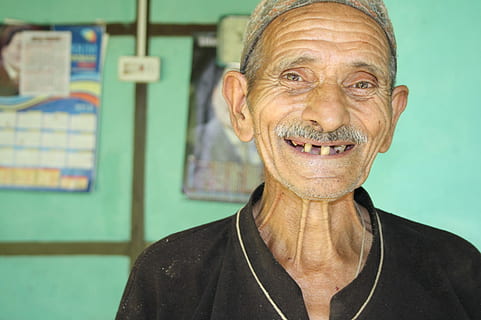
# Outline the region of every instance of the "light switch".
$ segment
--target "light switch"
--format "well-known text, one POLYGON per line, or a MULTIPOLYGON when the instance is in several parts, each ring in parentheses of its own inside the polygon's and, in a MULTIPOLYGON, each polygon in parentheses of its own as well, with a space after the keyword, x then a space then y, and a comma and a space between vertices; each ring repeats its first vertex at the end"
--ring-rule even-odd
POLYGON ((118 71, 118 75, 119 79, 123 81, 140 82, 155 82, 159 80, 160 76, 160 58, 151 56, 142 57, 132 56, 123 56, 119 58, 118 71))

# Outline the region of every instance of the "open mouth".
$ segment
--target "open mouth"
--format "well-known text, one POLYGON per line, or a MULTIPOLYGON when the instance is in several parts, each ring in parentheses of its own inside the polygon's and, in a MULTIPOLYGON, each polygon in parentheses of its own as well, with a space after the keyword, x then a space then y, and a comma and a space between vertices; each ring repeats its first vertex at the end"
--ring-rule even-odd
POLYGON ((297 151, 310 154, 323 156, 340 154, 348 151, 354 148, 355 144, 335 145, 315 145, 308 143, 300 142, 287 139, 285 141, 292 147, 296 149, 297 151))

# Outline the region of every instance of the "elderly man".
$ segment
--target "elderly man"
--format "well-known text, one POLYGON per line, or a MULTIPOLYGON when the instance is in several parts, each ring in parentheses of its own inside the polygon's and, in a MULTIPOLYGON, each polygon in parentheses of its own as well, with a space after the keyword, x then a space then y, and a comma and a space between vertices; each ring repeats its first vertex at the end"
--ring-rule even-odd
POLYGON ((408 90, 405 86, 394 86, 396 70, 396 44, 391 24, 382 0, 264 0, 254 12, 247 28, 240 72, 229 71, 224 78, 224 95, 230 107, 231 120, 237 136, 243 141, 254 140, 265 167, 265 184, 254 192, 248 204, 232 217, 173 235, 154 244, 141 255, 133 270, 116 319, 424 319, 481 319, 481 255, 472 245, 452 234, 412 222, 374 208, 368 194, 360 187, 365 180, 377 153, 388 151, 398 118, 406 106, 408 90))

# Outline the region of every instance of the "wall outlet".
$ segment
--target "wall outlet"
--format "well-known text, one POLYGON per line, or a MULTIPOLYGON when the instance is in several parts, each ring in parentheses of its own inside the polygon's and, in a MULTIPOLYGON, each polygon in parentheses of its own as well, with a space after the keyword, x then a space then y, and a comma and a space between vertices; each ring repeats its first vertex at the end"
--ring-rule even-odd
POLYGON ((140 82, 155 82, 159 80, 160 76, 160 58, 151 56, 142 57, 132 56, 123 56, 119 58, 118 69, 118 78, 123 81, 140 82))

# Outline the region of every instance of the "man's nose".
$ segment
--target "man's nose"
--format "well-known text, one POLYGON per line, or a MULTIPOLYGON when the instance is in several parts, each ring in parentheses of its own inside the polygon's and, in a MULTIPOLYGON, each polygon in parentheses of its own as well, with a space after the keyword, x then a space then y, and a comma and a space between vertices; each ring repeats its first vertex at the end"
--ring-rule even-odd
POLYGON ((339 85, 330 83, 332 84, 324 84, 313 90, 310 94, 305 108, 302 114, 302 119, 311 123, 321 128, 325 132, 331 132, 345 125, 349 124, 350 118, 346 98, 342 89, 339 85))

